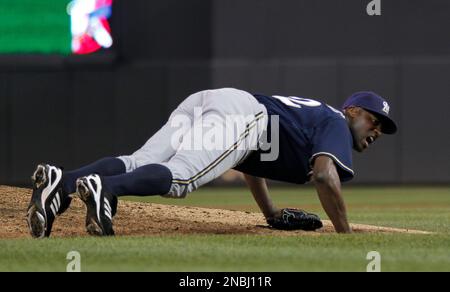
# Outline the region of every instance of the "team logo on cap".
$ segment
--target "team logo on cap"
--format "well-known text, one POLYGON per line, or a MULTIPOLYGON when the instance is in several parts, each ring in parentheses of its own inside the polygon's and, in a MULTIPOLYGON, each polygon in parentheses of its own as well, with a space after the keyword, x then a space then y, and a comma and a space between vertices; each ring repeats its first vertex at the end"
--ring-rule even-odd
POLYGON ((383 103, 383 110, 382 108, 383 112, 385 112, 387 114, 389 114, 390 108, 389 104, 385 101, 383 103))

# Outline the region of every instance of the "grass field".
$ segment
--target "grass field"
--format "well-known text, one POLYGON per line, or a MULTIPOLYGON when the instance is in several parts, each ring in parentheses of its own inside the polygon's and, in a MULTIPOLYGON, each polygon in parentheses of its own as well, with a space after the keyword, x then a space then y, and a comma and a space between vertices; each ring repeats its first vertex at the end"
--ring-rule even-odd
MULTIPOLYGON (((409 188, 374 188, 348 187, 345 192, 351 222, 394 227, 424 230, 436 233, 431 235, 389 234, 354 234, 350 235, 322 234, 318 236, 280 237, 257 235, 186 235, 174 236, 95 238, 84 237, 72 238, 54 238, 43 240, 18 239, 12 240, 0 239, 0 271, 65 271, 67 263, 66 256, 69 251, 75 250, 81 254, 81 271, 366 271, 367 262, 366 256, 369 251, 378 251, 381 256, 381 271, 450 271, 450 189, 413 187, 409 188)), ((144 198, 149 202, 219 208, 237 210, 258 211, 248 191, 243 189, 210 189, 206 188, 198 191, 185 200, 172 200, 160 198, 144 198)), ((298 189, 282 188, 270 190, 275 202, 279 207, 299 207, 318 213, 322 218, 326 218, 312 188, 304 187, 298 189)), ((142 200, 129 197, 128 200, 142 200)))

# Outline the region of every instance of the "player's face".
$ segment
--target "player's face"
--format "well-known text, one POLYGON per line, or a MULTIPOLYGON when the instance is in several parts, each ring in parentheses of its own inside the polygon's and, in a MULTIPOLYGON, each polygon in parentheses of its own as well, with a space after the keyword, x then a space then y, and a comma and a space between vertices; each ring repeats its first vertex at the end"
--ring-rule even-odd
POLYGON ((373 142, 380 137, 381 133, 381 126, 380 122, 376 116, 369 112, 359 107, 349 108, 348 111, 349 123, 353 138, 353 146, 356 151, 362 152, 368 148, 373 142))

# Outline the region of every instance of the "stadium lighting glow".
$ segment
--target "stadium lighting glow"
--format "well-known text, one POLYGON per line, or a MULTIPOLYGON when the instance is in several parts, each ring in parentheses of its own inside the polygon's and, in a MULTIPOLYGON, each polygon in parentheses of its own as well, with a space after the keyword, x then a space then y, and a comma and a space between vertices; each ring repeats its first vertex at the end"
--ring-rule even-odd
POLYGON ((112 0, 74 0, 68 4, 67 11, 71 18, 71 25, 72 41, 71 45, 73 54, 87 54, 95 52, 102 48, 108 48, 112 46, 113 42, 111 31, 108 21, 108 19, 111 15, 112 5, 112 0))

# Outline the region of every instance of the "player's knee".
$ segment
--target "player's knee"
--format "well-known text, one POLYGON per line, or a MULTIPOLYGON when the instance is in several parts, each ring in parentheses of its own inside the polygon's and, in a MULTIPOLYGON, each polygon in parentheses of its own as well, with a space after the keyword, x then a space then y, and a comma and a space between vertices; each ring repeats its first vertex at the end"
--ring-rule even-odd
POLYGON ((189 193, 192 192, 192 189, 187 186, 182 185, 174 183, 172 183, 171 187, 168 193, 162 196, 166 198, 181 199, 182 199, 186 198, 189 193))
POLYGON ((137 151, 131 155, 117 157, 123 161, 126 167, 127 173, 135 170, 140 167, 154 163, 158 163, 158 160, 154 159, 151 155, 140 150, 137 151))
POLYGON ((122 160, 125 165, 126 171, 127 173, 130 172, 134 171, 137 167, 137 162, 135 157, 130 155, 131 156, 122 156, 116 157, 121 160, 122 160))
POLYGON ((173 180, 169 192, 163 197, 170 198, 176 198, 181 199, 186 197, 190 193, 194 191, 197 187, 196 181, 190 182, 188 179, 194 175, 187 169, 179 167, 175 167, 169 163, 164 165, 169 168, 172 174, 173 180))
POLYGON ((189 193, 193 192, 196 188, 195 184, 189 183, 181 183, 174 180, 172 183, 169 191, 164 197, 168 198, 172 198, 181 199, 186 198, 189 193))

